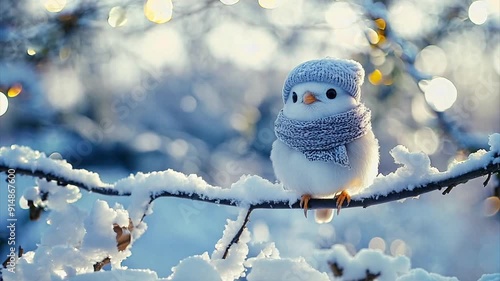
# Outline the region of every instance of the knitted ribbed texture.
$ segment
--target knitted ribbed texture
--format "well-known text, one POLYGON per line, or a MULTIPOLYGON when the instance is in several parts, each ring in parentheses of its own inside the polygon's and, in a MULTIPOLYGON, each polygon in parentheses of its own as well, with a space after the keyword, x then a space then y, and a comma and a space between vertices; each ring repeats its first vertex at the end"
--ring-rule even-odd
POLYGON ((292 87, 298 84, 306 82, 320 82, 333 84, 340 87, 346 91, 357 100, 359 101, 360 97, 360 87, 364 80, 364 71, 361 65, 357 62, 352 60, 326 58, 324 59, 307 61, 294 68, 289 74, 284 84, 283 91, 283 100, 285 103, 290 93, 292 87))
POLYGON ((310 121, 301 121, 289 119, 283 114, 283 110, 280 111, 275 122, 275 131, 277 138, 291 148, 303 153, 308 160, 315 161, 333 162, 345 167, 350 167, 347 151, 345 145, 365 135, 371 128, 371 111, 362 104, 348 111, 338 114, 310 121))

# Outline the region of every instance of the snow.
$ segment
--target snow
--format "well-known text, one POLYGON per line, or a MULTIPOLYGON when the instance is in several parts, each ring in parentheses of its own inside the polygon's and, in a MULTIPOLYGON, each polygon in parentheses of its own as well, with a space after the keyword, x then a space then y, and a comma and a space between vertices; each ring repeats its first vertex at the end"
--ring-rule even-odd
POLYGON ((222 281, 222 280, 214 265, 211 264, 210 259, 206 252, 201 255, 197 255, 189 257, 181 261, 177 266, 172 269, 173 274, 167 278, 167 280, 178 281, 204 280, 209 281, 222 281))
POLYGON ((25 146, 13 145, 9 147, 0 147, 0 165, 2 164, 9 167, 14 167, 20 169, 25 169, 33 171, 38 170, 42 171, 47 174, 57 175, 94 186, 109 187, 109 185, 102 182, 98 174, 82 169, 73 169, 72 165, 65 160, 57 160, 49 158, 43 153, 38 151, 33 150, 25 146))
POLYGON ((408 258, 404 256, 393 257, 385 255, 380 251, 371 249, 362 249, 354 256, 352 256, 343 245, 334 245, 331 249, 319 251, 315 257, 315 262, 318 263, 318 268, 327 269, 326 266, 332 264, 336 264, 342 271, 344 280, 361 280, 366 278, 366 269, 372 274, 381 274, 376 280, 385 281, 395 280, 401 273, 407 272, 410 268, 410 262, 408 258))
MULTIPOLYGON (((363 278, 367 270, 371 273, 382 275, 377 280, 422 281, 459 280, 453 277, 446 277, 418 268, 413 270, 407 256, 388 255, 380 250, 361 249, 353 256, 345 245, 335 245, 329 249, 309 251, 312 245, 300 236, 307 236, 313 231, 303 227, 306 220, 291 220, 291 227, 278 235, 273 231, 267 234, 268 238, 260 241, 264 248, 256 253, 252 250, 257 247, 249 230, 245 228, 238 242, 232 246, 226 259, 221 259, 224 251, 244 221, 247 209, 241 208, 236 220, 227 220, 225 228, 211 256, 206 253, 187 256, 173 268, 170 275, 162 279, 152 270, 127 269, 122 263, 132 255, 135 243, 149 227, 141 219, 143 214, 152 214, 153 205, 148 205, 150 194, 167 190, 171 192, 197 193, 208 198, 223 198, 241 201, 240 206, 246 206, 264 201, 282 201, 295 202, 297 196, 258 176, 244 176, 227 188, 210 185, 197 175, 186 175, 172 170, 132 175, 113 184, 103 183, 97 174, 82 170, 74 170, 68 162, 47 158, 44 154, 25 147, 13 146, 9 148, 0 148, 0 164, 15 168, 36 169, 71 179, 80 180, 89 185, 103 186, 132 194, 127 208, 117 203, 111 206, 107 201, 95 200, 90 208, 79 207, 76 203, 82 200, 80 189, 73 185, 60 186, 53 182, 37 179, 36 186, 25 189, 23 196, 50 210, 46 218, 47 226, 36 249, 27 251, 18 261, 16 274, 6 271, 1 272, 5 280, 30 280, 36 275, 40 281, 59 280, 127 280, 129 276, 133 280, 217 280, 228 281, 244 278, 250 281, 263 280, 355 280, 363 278), (129 226, 129 217, 134 223, 131 245, 123 251, 118 251, 113 225, 129 226), (282 258, 275 244, 266 240, 274 240, 278 242, 282 239, 303 256, 282 258), (111 270, 94 273, 92 265, 111 256, 111 270), (342 278, 334 277, 328 265, 334 263, 344 270, 342 278), (49 194, 47 200, 42 202, 40 197, 44 192, 49 194)), ((357 196, 376 196, 406 187, 415 188, 427 182, 461 174, 497 161, 500 147, 500 134, 494 134, 489 137, 490 151, 481 150, 472 154, 464 161, 451 163, 447 172, 440 172, 431 166, 429 157, 422 153, 412 153, 402 146, 398 146, 390 152, 396 162, 403 166, 386 176, 379 176, 373 185, 357 196)), ((344 235, 354 244, 358 244, 363 234, 361 229, 352 228, 353 223, 349 222, 344 235)), ((268 225, 276 229, 276 225, 289 220, 289 213, 282 217, 266 215, 270 221, 268 225)), ((371 226, 378 216, 365 213, 365 224, 371 226)), ((442 236, 447 237, 461 229, 457 227, 443 230, 442 236)), ((439 213, 430 210, 421 214, 422 219, 430 214, 439 222, 439 213)), ((346 214, 336 218, 336 225, 345 225, 346 214)), ((483 275, 482 280, 498 280, 498 275, 483 275)), ((388 228, 397 223, 397 215, 394 222, 385 222, 388 228)), ((444 241, 440 243, 457 243, 457 240, 444 241)), ((260 218, 254 211, 252 219, 260 218)), ((490 256, 485 248, 484 256, 490 256)), ((430 229, 440 229, 438 225, 430 229)), ((336 233, 334 229, 327 233, 336 233)), ((201 232, 195 235, 205 235, 201 232)))
POLYGON ((243 223, 246 214, 246 210, 242 210, 235 221, 228 220, 222 237, 217 243, 211 257, 214 265, 220 273, 223 281, 229 281, 245 276, 245 269, 243 264, 248 254, 249 249, 247 244, 250 240, 250 232, 245 228, 242 233, 238 242, 232 245, 225 260, 223 259, 223 255, 227 246, 229 245, 232 239, 238 231, 243 223))
MULTIPOLYGON (((138 222, 144 213, 152 212, 148 209, 149 195, 157 193, 166 192, 173 194, 199 194, 202 198, 213 199, 227 199, 237 203, 242 207, 267 201, 281 202, 286 201, 291 205, 298 201, 298 194, 286 190, 279 184, 274 184, 263 178, 255 175, 244 175, 229 188, 225 188, 211 185, 195 174, 188 175, 169 169, 165 171, 146 173, 140 172, 120 180, 113 184, 102 183, 98 174, 81 169, 73 169, 71 165, 64 160, 56 160, 48 158, 42 153, 26 147, 12 145, 10 148, 4 147, 0 148, 0 164, 15 168, 22 168, 30 170, 40 170, 44 172, 81 182, 88 186, 111 188, 123 193, 135 193, 135 203, 131 210, 131 217, 134 222, 138 222)), ((398 145, 390 151, 395 163, 403 165, 387 175, 380 175, 375 179, 374 183, 352 198, 360 199, 385 195, 393 191, 411 190, 432 182, 459 175, 486 166, 490 163, 500 163, 500 134, 492 134, 489 138, 490 151, 480 150, 469 155, 467 160, 451 163, 447 171, 441 172, 432 166, 429 158, 424 152, 410 152, 403 145, 398 145)), ((30 198, 34 195, 30 193, 25 195, 30 198)))
POLYGON ((500 281, 500 273, 495 273, 493 274, 486 274, 482 275, 480 279, 477 281, 500 281))
POLYGON ((135 269, 133 270, 129 269, 127 270, 120 270, 104 271, 88 273, 78 275, 71 277, 66 280, 71 281, 86 281, 90 280, 95 281, 133 281, 137 280, 146 281, 152 281, 165 280, 163 279, 158 279, 156 272, 149 270, 139 270, 135 269))
POLYGON ((305 281, 309 280, 326 281, 330 280, 327 274, 323 272, 320 272, 312 267, 302 258, 294 259, 285 258, 281 259, 258 259, 253 262, 250 274, 248 276, 247 281, 266 281, 268 280, 285 281, 291 280, 296 281, 305 281))
POLYGON ((399 281, 458 281, 458 279, 454 277, 447 277, 441 276, 437 274, 431 273, 429 273, 424 270, 420 268, 416 268, 418 269, 412 269, 411 271, 404 275, 394 280, 399 281))
POLYGON ((441 172, 432 166, 428 155, 422 152, 409 152, 406 147, 399 145, 392 149, 390 153, 394 159, 395 163, 403 165, 396 170, 386 175, 380 175, 375 179, 373 184, 366 188, 351 199, 360 199, 374 197, 387 194, 393 191, 412 190, 429 183, 442 180, 448 178, 458 176, 477 169, 486 167, 490 163, 500 163, 500 143, 499 145, 500 134, 496 133, 489 136, 489 140, 490 150, 488 151, 482 149, 470 154, 466 160, 453 162, 449 166, 447 171, 441 172))

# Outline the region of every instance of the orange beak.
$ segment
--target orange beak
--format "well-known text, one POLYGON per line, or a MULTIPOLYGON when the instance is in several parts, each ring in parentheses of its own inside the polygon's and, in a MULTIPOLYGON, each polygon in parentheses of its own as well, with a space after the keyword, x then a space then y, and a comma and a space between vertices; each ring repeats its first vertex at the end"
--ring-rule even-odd
POLYGON ((314 94, 310 92, 306 92, 303 98, 303 102, 308 105, 313 103, 317 101, 317 99, 314 94))

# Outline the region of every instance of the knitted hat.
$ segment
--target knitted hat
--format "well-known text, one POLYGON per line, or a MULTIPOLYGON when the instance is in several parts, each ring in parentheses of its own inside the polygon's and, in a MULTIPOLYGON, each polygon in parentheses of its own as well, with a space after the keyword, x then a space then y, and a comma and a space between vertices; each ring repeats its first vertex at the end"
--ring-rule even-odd
POLYGON ((292 87, 298 84, 306 82, 316 82, 331 83, 340 87, 346 91, 357 100, 359 101, 360 97, 360 87, 364 80, 364 69, 358 62, 351 60, 327 58, 323 59, 307 61, 294 68, 289 74, 283 86, 283 101, 286 102, 292 87))

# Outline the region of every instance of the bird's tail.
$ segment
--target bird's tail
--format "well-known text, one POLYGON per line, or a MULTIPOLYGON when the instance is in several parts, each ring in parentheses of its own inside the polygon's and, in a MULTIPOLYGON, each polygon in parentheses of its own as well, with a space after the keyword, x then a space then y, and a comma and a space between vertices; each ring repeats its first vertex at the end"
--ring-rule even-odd
POLYGON ((329 223, 333 218, 333 209, 319 209, 315 211, 315 221, 318 223, 329 223))

